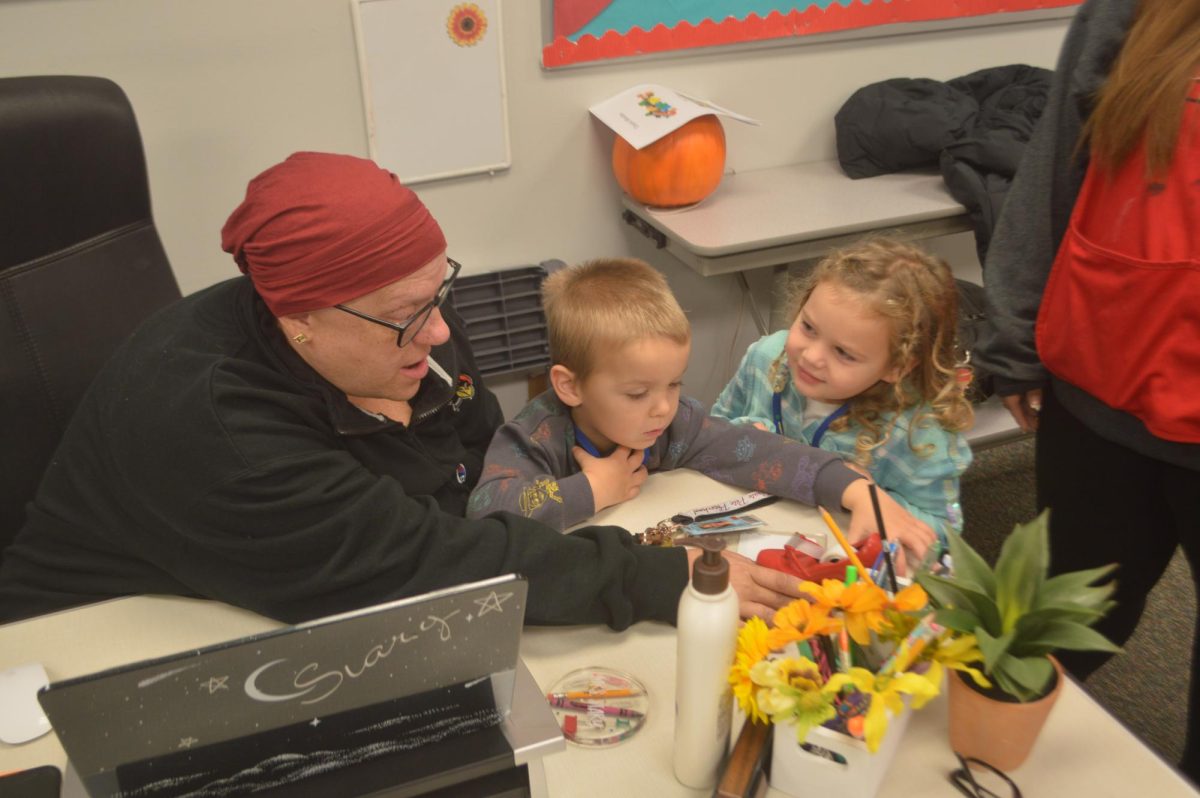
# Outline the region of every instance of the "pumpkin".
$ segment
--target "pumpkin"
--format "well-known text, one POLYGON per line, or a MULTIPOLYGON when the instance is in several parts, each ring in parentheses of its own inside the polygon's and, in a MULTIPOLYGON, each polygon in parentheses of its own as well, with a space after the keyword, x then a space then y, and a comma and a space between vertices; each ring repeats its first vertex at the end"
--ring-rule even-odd
POLYGON ((634 199, 649 206, 674 207, 693 204, 707 197, 718 185, 723 175, 726 151, 725 135, 719 117, 709 114, 697 118, 638 151, 619 135, 615 137, 612 155, 613 172, 621 188, 634 199))

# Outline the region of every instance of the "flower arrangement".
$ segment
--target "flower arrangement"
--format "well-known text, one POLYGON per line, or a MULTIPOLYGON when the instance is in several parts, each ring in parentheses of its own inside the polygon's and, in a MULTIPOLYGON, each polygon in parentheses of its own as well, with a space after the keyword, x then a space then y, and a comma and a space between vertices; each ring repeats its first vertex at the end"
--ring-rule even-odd
POLYGON ((756 722, 794 725, 798 742, 803 743, 812 728, 823 725, 865 740, 868 751, 878 751, 890 718, 904 710, 904 696, 910 696, 913 709, 918 709, 939 693, 945 668, 963 671, 984 688, 990 684, 982 672, 970 664, 984 660, 974 636, 936 624, 924 589, 915 583, 891 595, 869 580, 848 585, 828 578, 821 583, 803 581, 799 587, 806 595, 776 612, 771 628, 759 618, 749 619, 739 632, 736 656, 728 678, 735 697, 748 718, 756 722))

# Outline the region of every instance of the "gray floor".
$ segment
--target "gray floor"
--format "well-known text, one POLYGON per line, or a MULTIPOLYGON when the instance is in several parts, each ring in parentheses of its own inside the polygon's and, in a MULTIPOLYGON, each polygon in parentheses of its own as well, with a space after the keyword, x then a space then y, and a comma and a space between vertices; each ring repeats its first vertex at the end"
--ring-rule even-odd
MULTIPOLYGON (((1089 678, 1085 687, 1096 699, 1170 763, 1177 762, 1183 743, 1192 640, 1196 613, 1196 600, 1188 564, 1179 552, 1151 595, 1140 626, 1122 653, 1089 678)), ((1032 439, 1026 439, 979 452, 963 479, 962 498, 965 520, 964 538, 990 561, 994 559, 1005 536, 1017 522, 1025 522, 1035 515, 1032 439)))

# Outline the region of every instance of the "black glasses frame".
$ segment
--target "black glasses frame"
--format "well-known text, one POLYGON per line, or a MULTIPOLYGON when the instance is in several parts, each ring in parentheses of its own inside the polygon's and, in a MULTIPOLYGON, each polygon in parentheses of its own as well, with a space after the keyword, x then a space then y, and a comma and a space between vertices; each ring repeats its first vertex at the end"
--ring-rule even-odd
POLYGON ((391 322, 339 303, 335 308, 357 317, 391 329, 397 333, 397 347, 402 348, 411 342, 425 325, 434 310, 442 305, 448 296, 451 287, 462 266, 452 258, 446 257, 452 273, 441 284, 433 299, 406 320, 400 323, 391 322))
POLYGON ((971 771, 971 765, 988 770, 1006 783, 1011 790, 1011 798, 1022 798, 1022 794, 1017 786, 1007 774, 987 762, 971 757, 965 757, 955 752, 961 767, 950 772, 948 778, 961 793, 968 798, 1006 798, 978 784, 971 771))

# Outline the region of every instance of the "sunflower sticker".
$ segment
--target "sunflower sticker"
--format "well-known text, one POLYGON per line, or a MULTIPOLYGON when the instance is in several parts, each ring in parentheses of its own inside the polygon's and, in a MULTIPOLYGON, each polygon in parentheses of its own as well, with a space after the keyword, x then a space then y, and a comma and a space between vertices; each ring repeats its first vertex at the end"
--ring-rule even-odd
POLYGON ((447 20, 447 29, 451 40, 461 47, 474 46, 481 41, 486 32, 488 24, 487 18, 482 10, 474 3, 462 3, 452 9, 447 20))

